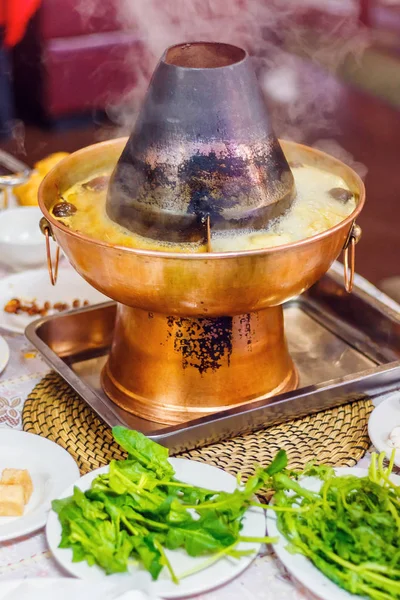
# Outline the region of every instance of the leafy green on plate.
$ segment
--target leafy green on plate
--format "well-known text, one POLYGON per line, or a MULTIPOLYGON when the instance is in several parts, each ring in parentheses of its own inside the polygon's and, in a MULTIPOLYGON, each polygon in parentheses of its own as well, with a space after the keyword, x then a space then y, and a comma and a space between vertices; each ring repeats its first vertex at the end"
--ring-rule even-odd
POLYGON ((276 512, 278 529, 288 542, 287 551, 304 555, 326 576, 339 586, 351 593, 376 600, 400 600, 400 488, 390 481, 394 455, 387 468, 383 467, 385 454, 373 454, 368 476, 358 478, 355 474, 339 475, 330 467, 310 465, 303 471, 295 474, 283 471, 274 474, 270 482, 275 491, 273 503, 265 507, 276 512), (311 492, 301 477, 317 477, 320 481, 320 490, 311 492))
POLYGON ((90 565, 96 564, 108 574, 125 572, 133 562, 139 562, 156 580, 164 567, 169 571, 174 582, 179 582, 164 551, 182 549, 191 557, 204 557, 204 561, 186 576, 207 567, 225 556, 238 559, 250 552, 237 547, 240 542, 271 542, 261 530, 259 538, 248 539, 241 537, 242 522, 246 511, 254 502, 254 494, 270 480, 272 474, 286 468, 287 460, 285 453, 279 453, 273 463, 266 469, 258 469, 255 475, 231 493, 213 491, 178 481, 168 458, 168 450, 145 437, 142 433, 115 426, 113 430, 114 438, 128 454, 127 460, 111 461, 107 474, 101 474, 93 480, 90 489, 84 492, 75 487, 72 497, 53 501, 52 508, 58 515, 62 528, 60 548, 71 548, 74 562, 85 561, 90 565))

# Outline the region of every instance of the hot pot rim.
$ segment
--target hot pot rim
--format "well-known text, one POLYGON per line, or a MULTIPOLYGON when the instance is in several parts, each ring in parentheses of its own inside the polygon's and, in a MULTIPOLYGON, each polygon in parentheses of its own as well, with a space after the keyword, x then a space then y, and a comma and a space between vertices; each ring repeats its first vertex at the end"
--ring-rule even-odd
POLYGON ((344 219, 334 226, 320 233, 298 241, 262 249, 234 251, 230 252, 194 253, 178 252, 170 252, 142 249, 113 244, 87 236, 72 230, 65 226, 52 215, 45 204, 44 192, 50 180, 74 157, 87 154, 95 148, 106 148, 110 146, 121 146, 121 153, 129 137, 121 137, 89 145, 74 152, 59 162, 46 176, 40 185, 38 195, 40 209, 52 228, 59 229, 65 234, 74 238, 78 238, 87 243, 119 251, 128 252, 135 255, 147 258, 151 257, 172 260, 188 260, 195 261, 214 260, 230 260, 240 258, 261 256, 280 253, 281 254, 306 246, 330 236, 354 222, 365 204, 365 186, 359 175, 348 165, 327 153, 309 146, 292 141, 279 139, 285 153, 285 147, 295 147, 305 152, 309 152, 326 160, 340 168, 348 171, 353 178, 358 188, 358 192, 354 192, 356 197, 357 204, 353 212, 344 219))

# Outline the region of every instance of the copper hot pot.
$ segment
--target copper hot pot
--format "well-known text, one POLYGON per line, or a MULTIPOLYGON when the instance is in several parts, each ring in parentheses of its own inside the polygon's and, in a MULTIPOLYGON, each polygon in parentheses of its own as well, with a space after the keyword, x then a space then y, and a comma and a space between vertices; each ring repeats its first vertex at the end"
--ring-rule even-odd
POLYGON ((281 141, 281 145, 288 160, 316 166, 341 176, 355 195, 358 204, 353 213, 337 225, 322 233, 301 241, 268 249, 223 253, 183 254, 142 250, 115 246, 72 231, 55 219, 50 211, 58 196, 74 184, 102 170, 112 170, 126 145, 126 139, 118 139, 90 146, 72 154, 57 165, 45 179, 39 191, 39 204, 46 220, 45 230, 53 236, 75 269, 94 287, 119 303, 113 341, 108 361, 102 373, 102 385, 107 395, 119 406, 142 417, 164 423, 176 423, 294 389, 298 380, 295 366, 288 352, 284 332, 282 303, 302 293, 320 278, 344 249, 353 251, 357 236, 354 224, 364 204, 365 196, 364 186, 358 175, 346 165, 323 152, 292 142, 281 141))

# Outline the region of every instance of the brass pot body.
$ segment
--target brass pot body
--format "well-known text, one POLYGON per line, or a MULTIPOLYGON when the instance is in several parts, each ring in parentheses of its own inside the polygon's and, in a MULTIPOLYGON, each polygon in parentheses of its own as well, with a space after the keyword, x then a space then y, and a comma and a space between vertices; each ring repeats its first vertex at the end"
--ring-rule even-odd
POLYGON ((317 166, 340 175, 357 197, 357 206, 351 215, 334 227, 318 235, 299 242, 268 249, 226 253, 182 254, 140 250, 114 246, 72 231, 56 220, 49 211, 55 201, 57 192, 62 193, 75 183, 101 170, 114 168, 127 140, 121 139, 94 145, 74 153, 57 165, 45 179, 39 191, 39 203, 58 243, 76 270, 94 287, 119 303, 116 328, 109 360, 103 373, 103 387, 112 400, 137 415, 165 423, 174 423, 293 389, 298 379, 285 342, 281 304, 305 291, 325 273, 343 249, 355 219, 363 207, 365 196, 364 186, 357 174, 341 162, 319 151, 291 142, 281 142, 287 160, 317 166))
POLYGON ((109 360, 102 374, 103 389, 118 405, 145 418, 166 423, 177 423, 184 419, 199 417, 209 413, 233 407, 238 404, 295 388, 297 381, 297 374, 287 349, 283 327, 283 312, 280 306, 232 317, 175 317, 136 309, 119 304, 118 309, 115 333, 109 360))

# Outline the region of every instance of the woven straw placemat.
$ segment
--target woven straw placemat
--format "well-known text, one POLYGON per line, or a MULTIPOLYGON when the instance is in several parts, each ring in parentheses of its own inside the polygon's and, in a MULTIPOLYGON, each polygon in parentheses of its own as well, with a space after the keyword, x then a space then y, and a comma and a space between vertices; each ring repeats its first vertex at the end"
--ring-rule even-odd
MULTIPOLYGON (((225 469, 233 475, 240 471, 245 478, 253 472, 255 465, 267 465, 279 449, 286 449, 291 468, 301 468, 311 460, 335 466, 353 466, 366 452, 370 444, 367 431, 368 418, 373 404, 368 400, 359 400, 349 404, 232 439, 178 455, 200 461, 225 469)), ((25 403, 23 413, 23 426, 25 431, 41 435, 56 442, 70 452, 78 464, 82 474, 107 464, 114 458, 119 459, 125 456, 114 442, 110 430, 69 386, 64 380, 54 373, 50 373, 37 384, 25 403)))

